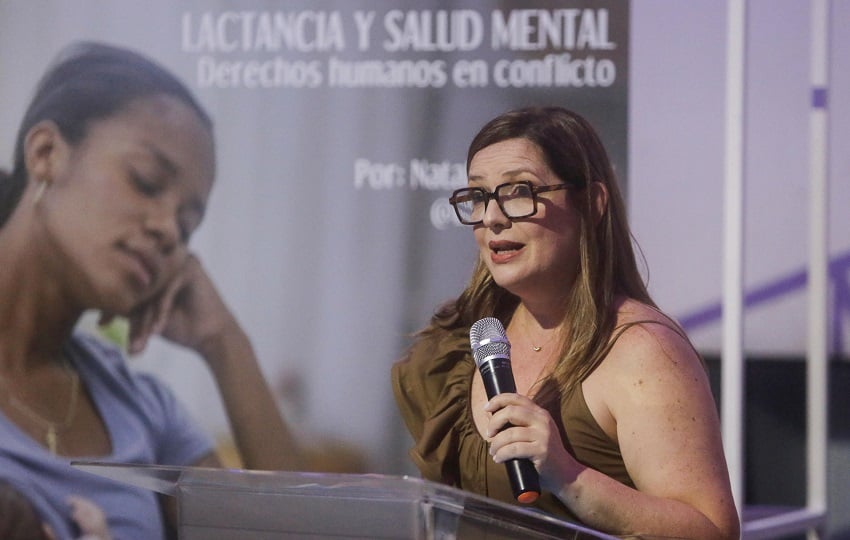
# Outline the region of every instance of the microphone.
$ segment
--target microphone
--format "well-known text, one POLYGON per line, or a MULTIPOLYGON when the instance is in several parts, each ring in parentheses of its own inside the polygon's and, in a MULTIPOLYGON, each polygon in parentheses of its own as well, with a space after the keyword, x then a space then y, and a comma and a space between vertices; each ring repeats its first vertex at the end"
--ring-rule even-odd
MULTIPOLYGON (((502 323, 494 317, 486 317, 474 323, 470 329, 470 341, 474 359, 483 380, 488 399, 502 393, 516 393, 516 388, 510 361, 510 344, 502 323)), ((524 458, 515 458, 505 462, 506 467, 514 497, 521 503, 528 504, 534 502, 540 494, 539 475, 530 459, 524 458)), ((508 424, 504 429, 512 426, 508 424)))

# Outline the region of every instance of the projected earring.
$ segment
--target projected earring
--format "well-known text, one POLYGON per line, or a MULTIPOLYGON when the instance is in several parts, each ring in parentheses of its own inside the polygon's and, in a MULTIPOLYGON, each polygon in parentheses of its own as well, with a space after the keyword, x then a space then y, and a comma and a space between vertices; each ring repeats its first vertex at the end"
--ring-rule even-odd
POLYGON ((37 205, 43 196, 46 190, 49 181, 44 180, 39 182, 39 185, 37 186, 33 201, 33 205, 37 205))

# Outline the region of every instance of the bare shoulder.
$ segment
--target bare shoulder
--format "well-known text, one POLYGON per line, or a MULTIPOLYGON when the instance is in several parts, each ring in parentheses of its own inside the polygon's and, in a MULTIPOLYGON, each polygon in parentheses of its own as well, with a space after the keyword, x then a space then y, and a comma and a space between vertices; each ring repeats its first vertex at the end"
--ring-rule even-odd
POLYGON ((607 409, 614 415, 626 413, 636 406, 648 406, 650 402, 659 405, 686 401, 690 397, 701 396, 691 403, 699 408, 708 406, 712 400, 707 372, 701 358, 695 350, 684 332, 673 320, 654 308, 628 299, 619 310, 617 328, 612 336, 613 344, 605 358, 592 376, 597 398, 603 400, 607 409))
POLYGON ((597 421, 612 438, 618 439, 624 422, 636 415, 635 421, 641 423, 650 417, 647 413, 651 410, 666 410, 664 417, 669 418, 670 407, 675 409, 677 415, 711 414, 714 407, 707 374, 702 361, 684 333, 675 322, 653 307, 627 299, 620 307, 612 347, 598 367, 582 384, 587 404, 597 421))
POLYGON ((616 328, 613 335, 614 342, 604 363, 622 373, 626 374, 638 372, 675 372, 682 370, 689 373, 693 368, 704 373, 704 368, 702 362, 685 333, 676 322, 655 308, 633 300, 625 300, 619 309, 616 328))

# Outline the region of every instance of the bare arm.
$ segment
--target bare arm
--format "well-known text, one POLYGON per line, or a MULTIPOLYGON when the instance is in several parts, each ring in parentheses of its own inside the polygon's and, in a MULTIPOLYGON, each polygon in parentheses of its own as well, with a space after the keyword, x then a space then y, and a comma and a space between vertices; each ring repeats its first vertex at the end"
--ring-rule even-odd
POLYGON ((294 437, 281 416, 272 393, 262 373, 248 338, 234 321, 232 327, 205 341, 200 353, 206 360, 218 384, 236 443, 245 467, 249 469, 280 470, 297 470, 300 466, 299 450, 294 437))
POLYGON ((603 363, 583 384, 588 405, 601 427, 619 444, 624 461, 637 489, 632 489, 597 471, 580 464, 562 447, 555 423, 549 415, 526 398, 514 395, 491 401, 495 433, 505 421, 526 427, 526 431, 509 429, 494 437, 492 448, 498 461, 519 456, 530 457, 538 468, 544 488, 554 493, 588 526, 616 534, 699 539, 737 539, 739 535, 738 517, 731 495, 716 410, 704 371, 695 353, 681 337, 659 325, 635 326, 622 336, 603 363))
POLYGON ((705 371, 695 352, 683 338, 667 327, 655 324, 635 326, 623 335, 600 371, 598 380, 588 380, 588 391, 594 391, 593 384, 611 384, 608 390, 594 393, 601 398, 597 402, 609 411, 625 464, 636 486, 641 512, 629 517, 637 533, 658 527, 687 538, 737 538, 739 534, 738 516, 734 505, 720 433, 719 419, 705 371))
MULTIPOLYGON (((274 397, 264 377, 249 339, 221 298, 197 259, 191 256, 180 274, 156 302, 138 311, 131 319, 131 351, 142 350, 150 334, 160 333, 169 340, 195 350, 207 363, 218 386, 240 456, 247 469, 288 470, 298 469, 300 465, 299 451, 293 435, 280 414, 274 397)), ((210 458, 199 463, 203 465, 218 465, 218 461, 210 458)))

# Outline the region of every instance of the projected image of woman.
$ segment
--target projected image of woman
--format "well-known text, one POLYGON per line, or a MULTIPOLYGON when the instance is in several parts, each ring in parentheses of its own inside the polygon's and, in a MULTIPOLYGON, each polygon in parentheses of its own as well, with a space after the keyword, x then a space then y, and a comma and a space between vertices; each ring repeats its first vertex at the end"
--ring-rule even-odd
POLYGON ((658 309, 648 293, 637 267, 624 206, 609 159, 593 127, 583 117, 559 107, 514 110, 492 120, 474 137, 468 152, 468 187, 456 191, 450 199, 461 222, 471 227, 480 255, 468 287, 456 299, 440 307, 392 372, 396 401, 415 443, 409 453, 424 477, 507 502, 515 502, 503 462, 515 458, 529 458, 538 472, 543 493, 533 505, 544 511, 616 535, 701 539, 738 539, 739 525, 721 442, 718 415, 702 360, 678 325, 658 309), (506 329, 517 393, 503 393, 489 400, 471 355, 469 328, 483 317, 498 317, 506 329))
POLYGON ((265 382, 249 340, 188 245, 202 220, 213 184, 215 159, 212 122, 186 88, 168 71, 133 51, 89 42, 65 50, 40 81, 18 132, 12 173, 0 176, 0 476, 31 502, 58 539, 71 538, 80 532, 73 523, 71 496, 84 496, 102 509, 114 538, 148 540, 165 537, 165 518, 153 492, 122 485, 73 468, 70 461, 80 459, 124 463, 219 466, 212 439, 189 416, 176 397, 158 379, 131 370, 119 350, 76 330, 78 319, 89 309, 130 319, 130 352, 139 352, 153 333, 197 352, 209 368, 219 390, 245 467, 257 469, 296 468, 296 447, 265 382))

